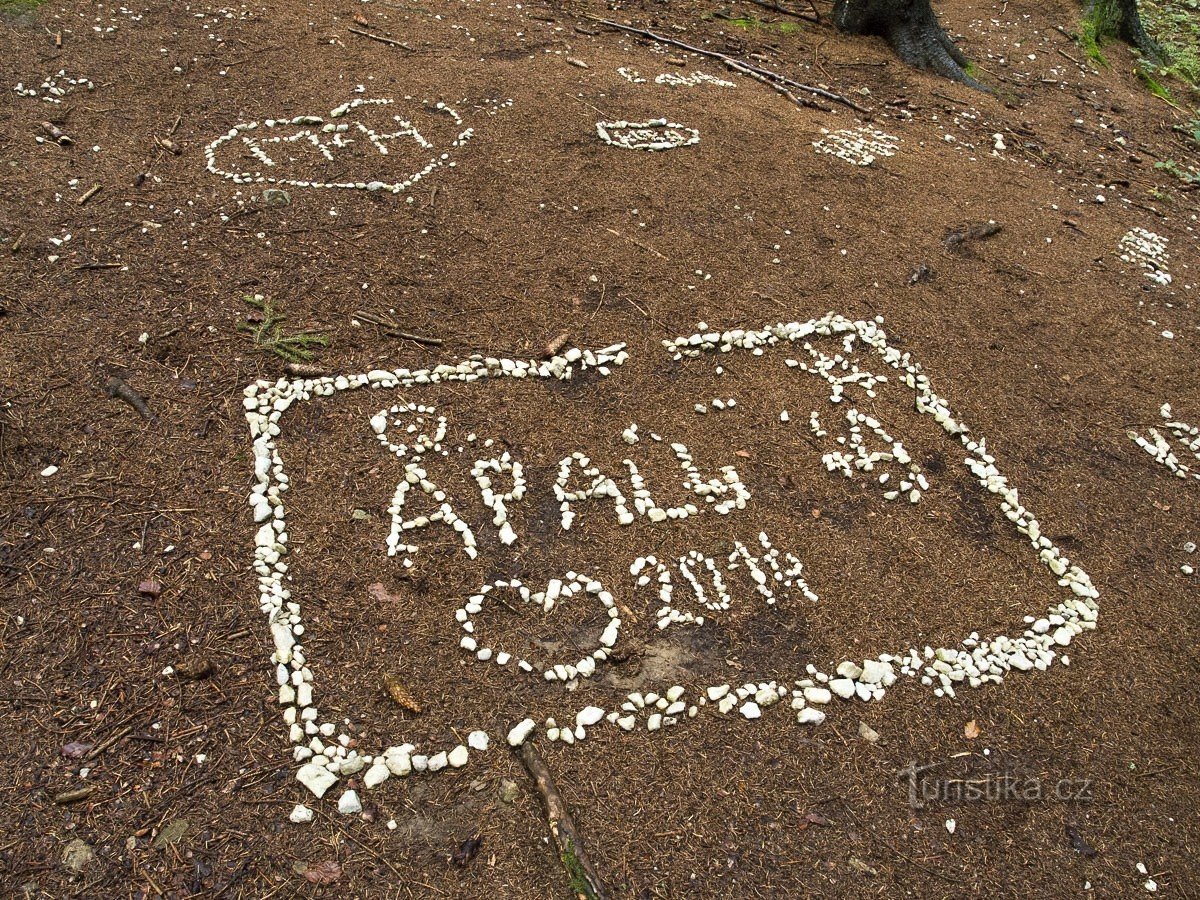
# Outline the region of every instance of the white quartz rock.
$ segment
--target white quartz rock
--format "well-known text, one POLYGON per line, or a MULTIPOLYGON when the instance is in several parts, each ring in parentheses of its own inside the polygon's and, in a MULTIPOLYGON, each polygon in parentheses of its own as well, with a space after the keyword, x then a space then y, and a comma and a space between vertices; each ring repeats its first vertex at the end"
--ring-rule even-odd
POLYGON ((483 731, 477 730, 471 732, 468 736, 467 743, 470 748, 481 752, 487 750, 490 743, 490 739, 487 733, 483 731))
POLYGON ((831 679, 828 684, 829 689, 838 696, 844 699, 849 699, 853 697, 855 693, 855 682, 848 678, 831 679))
POLYGON ((467 747, 460 744, 455 747, 448 755, 447 760, 450 766, 456 768, 461 768, 467 764, 469 756, 469 752, 467 747))
POLYGON ((536 725, 535 721, 530 718, 526 718, 511 729, 507 736, 507 741, 510 746, 516 747, 522 745, 528 738, 533 731, 536 725))
POLYGON ((391 773, 385 761, 380 760, 369 768, 363 778, 363 783, 366 788, 370 789, 375 787, 387 780, 391 773))
POLYGON ((739 711, 743 717, 749 720, 757 719, 761 717, 761 711, 758 703, 754 701, 748 701, 740 707, 739 711))
POLYGON ((312 792, 319 800, 326 792, 338 779, 323 766, 312 763, 308 763, 300 768, 297 773, 297 780, 312 792))
POLYGON ((598 723, 604 716, 604 709, 594 706, 587 706, 576 715, 576 722, 577 726, 589 727, 598 723))
POLYGON ((822 687, 811 686, 804 688, 803 692, 805 700, 810 703, 821 705, 829 703, 832 695, 830 690, 822 687))
POLYGON ((339 813, 346 815, 352 815, 362 811, 362 804, 355 790, 348 790, 339 798, 337 806, 339 813))
POLYGON ((297 804, 289 815, 289 820, 296 824, 307 824, 313 820, 314 814, 312 810, 303 804, 297 804))

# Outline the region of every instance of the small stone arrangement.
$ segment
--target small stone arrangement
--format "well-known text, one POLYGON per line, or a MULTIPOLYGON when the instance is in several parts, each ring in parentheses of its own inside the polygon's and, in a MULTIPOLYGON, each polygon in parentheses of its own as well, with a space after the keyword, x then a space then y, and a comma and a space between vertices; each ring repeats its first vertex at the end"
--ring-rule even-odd
MULTIPOLYGON (((735 88, 736 84, 701 71, 697 71, 689 75, 683 75, 676 73, 668 72, 657 75, 654 79, 655 84, 679 87, 688 87, 706 84, 726 88, 735 88)), ((626 80, 632 83, 646 83, 647 79, 636 70, 629 67, 619 67, 616 72, 626 80)))
MULTIPOLYGON (((563 723, 549 717, 544 723, 546 739, 575 744, 604 722, 628 733, 641 722, 650 733, 697 717, 706 708, 754 721, 773 706, 788 705, 800 725, 820 724, 832 699, 878 701, 900 677, 916 678, 936 695, 953 697, 959 688, 1000 682, 1010 671, 1046 670, 1078 634, 1096 627, 1099 595, 1087 574, 1054 546, 996 465, 983 440, 973 438, 908 354, 889 346, 879 321, 853 321, 830 313, 821 319, 718 332, 707 329, 663 343, 674 360, 735 351, 759 355, 778 345, 803 349, 811 359, 806 370, 830 383, 830 403, 845 403, 847 389, 871 391, 889 377, 912 390, 917 411, 931 417, 966 450, 965 465, 1065 591, 1066 597, 1040 615, 1027 615, 1020 637, 967 635, 957 647, 911 647, 859 661, 843 660, 827 673, 810 664, 796 680, 707 685, 688 700, 686 688, 674 684, 662 692, 632 692, 612 710, 588 704, 563 723), (886 377, 867 372, 851 361, 860 348, 894 371, 886 377), (841 340, 833 371, 822 361, 830 357, 813 344, 841 340)), ((363 786, 370 789, 395 776, 462 768, 473 752, 486 752, 490 739, 484 731, 471 731, 465 743, 424 752, 406 742, 370 755, 352 747, 348 729, 321 719, 314 697, 313 674, 305 654, 301 608, 287 585, 289 547, 284 502, 290 483, 276 445, 283 414, 295 403, 348 390, 382 390, 510 377, 568 379, 588 368, 607 376, 628 358, 623 344, 592 352, 573 348, 548 360, 530 361, 477 356, 427 369, 374 370, 360 375, 256 382, 244 390, 244 406, 253 442, 256 484, 249 498, 256 526, 254 569, 258 576, 261 608, 269 620, 279 701, 302 783, 320 798, 341 778, 365 771, 363 786)), ((572 686, 602 665, 620 638, 620 605, 598 579, 571 571, 537 592, 514 580, 492 582, 470 596, 454 614, 463 635, 459 647, 479 661, 572 686), (592 601, 606 621, 596 648, 578 660, 532 662, 486 642, 477 629, 487 604, 502 592, 515 592, 522 602, 549 610, 567 602, 592 601)), ((421 487, 437 498, 437 489, 419 469, 419 455, 444 453, 445 421, 431 407, 413 402, 393 405, 372 417, 371 428, 390 451, 407 459, 404 485, 421 487), (404 437, 393 441, 387 429, 400 429, 404 437)), ((743 566, 768 603, 774 602, 773 585, 795 585, 813 602, 818 598, 803 581, 799 559, 775 551, 765 533, 759 535, 761 552, 736 543, 728 567, 743 566)), ((693 551, 674 562, 705 611, 721 611, 730 605, 723 577, 709 560, 693 551), (711 595, 700 588, 699 572, 713 587, 711 595)), ((523 485, 517 461, 502 456, 477 462, 471 472, 482 491, 490 491, 496 519, 523 485), (513 488, 501 495, 491 482, 501 472, 512 479, 513 488)), ((662 587, 667 566, 651 555, 637 559, 630 570, 640 585, 660 584, 660 629, 676 623, 702 625, 702 617, 674 607, 662 587)), ((724 472, 719 480, 692 479, 694 489, 708 488, 712 507, 723 502, 731 512, 749 496, 735 472, 724 472), (725 489, 713 497, 714 481, 725 489)), ((582 470, 591 491, 609 496, 611 479, 588 474, 590 459, 576 455, 567 459, 569 471, 582 470)), ((506 741, 515 746, 531 739, 539 723, 527 717, 510 728, 506 741)), ((347 790, 337 805, 347 814, 362 808, 356 793, 347 790)), ((855 455, 854 468, 867 472, 861 461, 902 463, 893 442, 890 461, 855 455)), ((877 428, 856 413, 846 419, 878 436, 877 428)), ((621 435, 628 444, 638 440, 636 424, 621 435)), ((676 458, 688 462, 686 447, 678 445, 676 458)), ((570 482, 555 485, 570 500, 570 482)), ((292 821, 310 820, 298 807, 292 821)), ((654 507, 637 495, 647 515, 654 507)), ((394 522, 403 504, 393 504, 394 522)), ((788 368, 805 371, 792 359, 788 368)))
POLYGON ((1164 428, 1178 444, 1186 462, 1179 458, 1168 439, 1156 428, 1148 427, 1149 439, 1130 429, 1126 436, 1154 458, 1156 462, 1165 467, 1179 478, 1200 480, 1200 428, 1173 418, 1171 405, 1165 402, 1160 409, 1160 415, 1164 421, 1164 428))
MULTIPOLYGON (((446 150, 439 153, 420 133, 411 122, 398 115, 392 116, 397 130, 379 133, 360 122, 352 124, 336 121, 361 106, 390 106, 394 100, 357 97, 334 108, 327 117, 304 115, 279 120, 271 119, 238 124, 206 146, 204 151, 207 170, 237 184, 267 184, 306 188, 363 190, 373 192, 403 193, 437 169, 456 166, 450 153, 474 137, 474 130, 468 127, 461 131, 446 150), (334 163, 337 156, 356 141, 368 143, 382 156, 388 155, 388 142, 406 138, 433 155, 423 168, 400 182, 368 181, 320 182, 270 173, 278 164, 268 151, 272 145, 311 144, 327 162, 334 163), (231 172, 217 165, 217 152, 225 145, 238 140, 262 167, 251 171, 231 172), (285 129, 290 127, 299 128, 281 136, 255 136, 277 128, 285 129)), ((404 100, 418 103, 448 117, 458 126, 463 126, 463 120, 456 110, 442 102, 432 103, 407 96, 404 100)))
POLYGON ((1169 257, 1166 249, 1168 238, 1142 228, 1135 227, 1123 235, 1119 242, 1119 258, 1126 262, 1137 265, 1144 269, 1144 274, 1146 278, 1159 285, 1168 286, 1172 280, 1167 268, 1169 257))
POLYGON ((839 130, 832 132, 822 127, 823 138, 813 142, 813 146, 818 152, 833 155, 853 165, 868 167, 879 157, 889 157, 895 155, 899 139, 869 126, 861 126, 856 128, 839 130))
POLYGON ((40 97, 46 102, 57 104, 61 104, 66 96, 76 90, 82 88, 88 91, 94 90, 95 86, 93 82, 85 76, 69 76, 65 70, 61 69, 56 73, 46 77, 39 87, 27 86, 23 83, 18 83, 13 90, 20 96, 32 98, 40 97))
POLYGON ((700 137, 698 130, 662 118, 640 123, 624 121, 608 122, 600 121, 595 124, 598 137, 606 144, 623 149, 648 151, 653 152, 677 149, 699 143, 700 137))

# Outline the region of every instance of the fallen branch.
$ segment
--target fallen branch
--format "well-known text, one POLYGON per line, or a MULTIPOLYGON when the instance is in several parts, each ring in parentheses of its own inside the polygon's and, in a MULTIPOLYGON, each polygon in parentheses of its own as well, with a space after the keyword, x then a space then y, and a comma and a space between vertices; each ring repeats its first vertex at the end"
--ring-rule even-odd
POLYGON ((772 71, 726 54, 698 47, 646 30, 624 25, 604 18, 588 15, 587 18, 616 29, 645 37, 658 42, 678 47, 685 50, 722 61, 729 67, 747 74, 752 73, 761 76, 759 80, 767 79, 780 85, 817 96, 846 106, 867 116, 872 112, 846 97, 828 90, 798 82, 772 71))
POLYGON ((396 46, 411 52, 415 52, 414 48, 407 44, 401 41, 368 32, 360 29, 350 28, 349 32, 355 34, 392 46, 396 46))
POLYGON ((811 15, 795 11, 782 6, 769 0, 747 0, 749 2, 766 9, 814 23, 821 24, 821 20, 817 14, 815 5, 811 6, 815 12, 811 15))
POLYGON ((381 328, 386 336, 397 337, 423 344, 434 346, 441 346, 445 342, 441 339, 419 335, 400 330, 397 324, 390 320, 365 311, 359 310, 354 313, 353 317, 377 326, 381 328))
POLYGON ((608 900, 602 883, 586 855, 576 827, 565 802, 559 793, 544 761, 531 742, 525 742, 517 749, 517 753, 539 792, 560 859, 570 879, 569 886, 579 900, 608 900))

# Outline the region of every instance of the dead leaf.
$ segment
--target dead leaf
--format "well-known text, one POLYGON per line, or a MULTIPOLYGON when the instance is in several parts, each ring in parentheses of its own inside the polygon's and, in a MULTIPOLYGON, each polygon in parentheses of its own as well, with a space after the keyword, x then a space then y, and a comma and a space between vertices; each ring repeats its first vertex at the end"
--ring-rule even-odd
POLYGON ((384 688, 391 699, 402 708, 415 714, 421 714, 422 706, 396 677, 387 673, 383 678, 384 688))
POLYGON ((750 458, 752 454, 748 451, 744 450, 735 450, 735 455, 741 458, 750 458))
POLYGON ((483 841, 481 835, 477 833, 468 838, 457 848, 453 851, 452 856, 453 861, 461 867, 467 865, 471 860, 481 849, 483 841))
POLYGON ((826 827, 831 824, 830 820, 819 813, 810 811, 803 816, 798 829, 802 831, 811 825, 826 827))
POLYGON ((371 600, 377 603, 398 603, 401 599, 399 595, 394 594, 389 591, 384 584, 377 582, 368 586, 367 591, 371 600))
POLYGON ((871 876, 878 876, 877 870, 857 857, 850 857, 848 860, 849 865, 858 872, 871 876))
POLYGON ((305 880, 318 885, 326 885, 336 883, 342 877, 342 867, 334 860, 327 860, 308 867, 302 873, 305 880))
POLYGON ((138 593, 153 598, 157 598, 161 593, 163 589, 161 583, 153 579, 147 579, 139 583, 138 588, 138 593))
POLYGON ((64 757, 74 759, 79 759, 84 757, 92 748, 94 744, 79 742, 70 742, 62 747, 61 752, 64 757))
POLYGON ((973 719, 968 721, 964 727, 964 734, 965 738, 971 740, 979 737, 981 733, 981 730, 977 724, 976 720, 973 719))

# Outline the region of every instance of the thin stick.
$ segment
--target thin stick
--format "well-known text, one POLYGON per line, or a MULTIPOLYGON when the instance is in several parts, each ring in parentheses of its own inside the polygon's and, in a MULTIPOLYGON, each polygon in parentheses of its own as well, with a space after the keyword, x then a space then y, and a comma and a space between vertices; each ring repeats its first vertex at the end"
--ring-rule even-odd
POLYGON ((95 184, 77 199, 77 203, 81 206, 85 204, 93 197, 102 190, 102 184, 95 184))
POLYGON ((565 802, 554 784, 553 779, 543 760, 531 742, 526 742, 519 747, 517 752, 541 797, 552 835, 561 861, 569 876, 571 889, 579 900, 607 900, 607 895, 599 878, 586 855, 576 827, 565 802))
POLYGON ((748 1, 763 8, 804 20, 815 23, 820 24, 821 20, 816 15, 810 15, 791 10, 768 0, 748 0, 748 1))
POLYGON ((419 335, 400 330, 394 322, 384 318, 365 311, 359 310, 354 313, 353 317, 378 326, 384 329, 384 335, 405 339, 419 343, 434 346, 442 346, 445 342, 441 339, 419 335))
POLYGON ((374 34, 360 29, 350 28, 349 32, 392 46, 396 46, 411 52, 415 52, 411 46, 401 41, 394 39, 374 34))
POLYGON ((744 72, 748 70, 774 82, 839 103, 863 114, 872 112, 846 97, 830 91, 798 82, 774 72, 720 52, 704 49, 646 30, 624 25, 604 18, 588 15, 587 18, 616 29, 648 38, 655 41, 673 46, 725 62, 730 67, 744 72))

